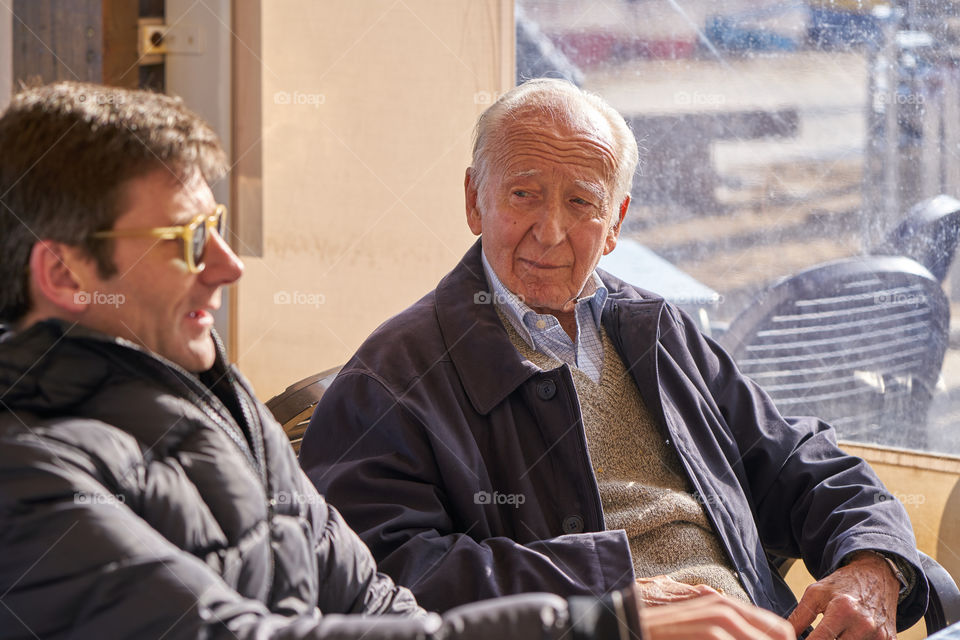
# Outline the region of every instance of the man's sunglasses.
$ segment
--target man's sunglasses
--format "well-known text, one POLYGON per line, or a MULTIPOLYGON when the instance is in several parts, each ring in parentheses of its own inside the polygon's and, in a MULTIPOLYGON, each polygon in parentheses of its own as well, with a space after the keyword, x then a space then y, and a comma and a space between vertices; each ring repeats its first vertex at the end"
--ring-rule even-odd
POLYGON ((222 204, 218 204, 213 214, 200 213, 186 225, 140 229, 130 229, 110 230, 93 233, 92 238, 153 237, 165 240, 181 240, 183 245, 183 256, 188 268, 189 272, 195 274, 201 272, 205 266, 202 260, 211 231, 215 229, 219 236, 224 237, 226 229, 227 207, 222 204))

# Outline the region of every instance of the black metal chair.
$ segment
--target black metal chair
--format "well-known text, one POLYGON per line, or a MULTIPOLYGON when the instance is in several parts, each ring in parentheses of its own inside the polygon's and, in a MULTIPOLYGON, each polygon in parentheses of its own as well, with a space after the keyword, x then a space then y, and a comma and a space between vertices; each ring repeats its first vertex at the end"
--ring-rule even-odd
POLYGON ((927 411, 940 374, 949 334, 949 305, 938 280, 923 266, 906 257, 868 256, 844 259, 816 266, 773 284, 733 321, 718 340, 731 354, 743 372, 761 384, 784 415, 813 415, 832 423, 843 438, 875 444, 925 448, 927 411))
POLYGON ((920 551, 921 564, 930 586, 930 596, 927 609, 924 618, 928 635, 954 624, 960 622, 960 589, 947 571, 933 559, 920 551))
POLYGON ((299 381, 289 386, 286 390, 267 401, 266 405, 277 420, 283 427, 294 449, 298 454, 303 436, 308 425, 314 409, 324 393, 340 371, 341 367, 337 366, 299 381))
POLYGON ((900 255, 909 257, 924 265, 940 282, 944 280, 954 257, 960 235, 960 201, 947 195, 939 195, 923 201, 912 207, 905 218, 888 236, 882 244, 870 252, 875 255, 900 255))

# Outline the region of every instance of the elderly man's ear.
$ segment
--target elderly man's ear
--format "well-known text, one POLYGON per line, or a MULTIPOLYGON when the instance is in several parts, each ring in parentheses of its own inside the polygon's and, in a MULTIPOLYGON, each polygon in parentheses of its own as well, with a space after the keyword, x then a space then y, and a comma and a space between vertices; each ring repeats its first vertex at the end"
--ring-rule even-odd
POLYGON ((631 196, 627 195, 619 206, 619 210, 615 214, 615 218, 608 232, 603 253, 604 255, 608 254, 615 248, 622 228, 623 222, 631 200, 631 196))
POLYGON ((481 215, 477 205, 479 196, 476 183, 474 179, 472 167, 467 167, 465 174, 464 184, 466 213, 468 225, 474 235, 480 235, 482 231, 481 215))
POLYGON ((47 317, 77 316, 88 308, 88 301, 85 295, 90 293, 84 287, 84 276, 91 268, 96 269, 93 259, 83 254, 80 249, 51 240, 40 240, 33 245, 29 259, 30 277, 30 289, 33 305, 33 311, 47 317))

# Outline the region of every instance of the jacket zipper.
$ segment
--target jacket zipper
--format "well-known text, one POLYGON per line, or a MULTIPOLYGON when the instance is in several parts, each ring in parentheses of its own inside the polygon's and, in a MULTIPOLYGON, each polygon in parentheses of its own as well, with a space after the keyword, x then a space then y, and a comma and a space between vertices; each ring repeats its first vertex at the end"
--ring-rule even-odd
MULTIPOLYGON (((229 412, 224 404, 205 386, 198 390, 199 382, 195 377, 177 364, 145 351, 134 345, 126 347, 145 356, 146 363, 157 369, 159 380, 168 380, 171 372, 183 386, 174 388, 170 383, 166 385, 174 396, 184 395, 221 429, 237 447, 254 473, 260 478, 266 492, 265 472, 255 458, 251 449, 247 444, 244 435, 224 418, 229 412)), ((92 340, 97 346, 114 344, 107 341, 92 340)), ((217 357, 222 360, 222 350, 217 342, 217 357)), ((121 361, 112 355, 108 352, 112 360, 121 361)), ((123 362, 124 369, 130 367, 123 362)))
POLYGON ((241 410, 245 420, 250 427, 250 432, 253 448, 253 453, 259 465, 261 480, 266 490, 268 482, 266 470, 265 449, 263 427, 257 411, 250 406, 250 397, 245 387, 241 385, 234 374, 232 369, 228 366, 226 376, 232 387, 236 390, 241 410))

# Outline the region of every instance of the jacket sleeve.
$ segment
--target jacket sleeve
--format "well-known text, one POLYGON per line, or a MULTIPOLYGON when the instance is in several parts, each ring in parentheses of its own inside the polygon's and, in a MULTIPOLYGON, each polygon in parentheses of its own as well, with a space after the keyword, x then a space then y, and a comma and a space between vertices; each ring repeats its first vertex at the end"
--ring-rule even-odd
MULTIPOLYGON (((483 603, 462 608, 442 617, 416 610, 414 616, 321 614, 320 610, 294 618, 272 614, 260 601, 244 597, 228 587, 204 562, 171 544, 131 510, 122 497, 105 488, 102 461, 67 442, 41 435, 27 426, 6 430, 0 436, 0 588, 0 638, 42 637, 46 638, 191 639, 205 638, 302 640, 363 639, 368 640, 430 638, 456 639, 560 637, 588 637, 625 619, 602 601, 598 618, 575 624, 570 620, 567 601, 547 594, 533 594, 512 600, 483 603)), ((402 597, 389 578, 375 574, 375 568, 359 542, 333 512, 327 542, 360 583, 373 585, 365 599, 364 612, 390 611, 402 597)), ((116 458, 137 457, 137 444, 124 436, 98 438, 98 446, 116 458)), ((96 431, 102 423, 74 425, 96 431)), ((408 593, 406 605, 416 607, 408 593)))
POLYGON ((802 558, 813 576, 820 579, 836 570, 844 557, 855 550, 872 549, 899 555, 913 567, 919 580, 898 608, 898 628, 906 628, 918 620, 926 609, 928 586, 921 569, 912 527, 904 506, 894 499, 869 465, 860 458, 846 454, 837 446, 834 428, 815 417, 783 417, 768 395, 752 380, 741 374, 730 356, 717 344, 698 332, 689 318, 677 313, 685 343, 736 444, 735 472, 744 477, 765 549, 776 555, 802 558))
POLYGON ((374 554, 381 569, 412 590, 423 607, 441 611, 461 603, 533 591, 545 591, 563 596, 598 595, 632 584, 634 576, 626 534, 621 530, 579 533, 521 543, 502 535, 490 535, 488 523, 462 511, 463 503, 474 504, 478 473, 484 473, 482 461, 468 458, 476 448, 471 442, 455 442, 460 438, 473 439, 474 434, 445 424, 424 424, 417 416, 430 412, 417 403, 432 402, 431 408, 441 414, 461 412, 443 393, 399 397, 367 372, 342 373, 326 392, 317 407, 303 441, 299 462, 315 485, 339 509, 374 554))

